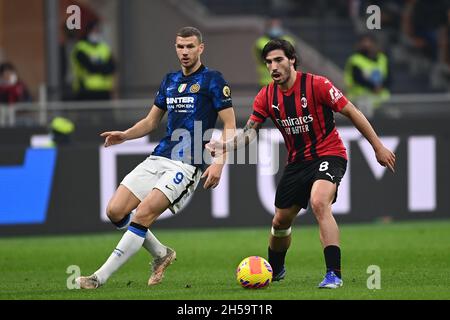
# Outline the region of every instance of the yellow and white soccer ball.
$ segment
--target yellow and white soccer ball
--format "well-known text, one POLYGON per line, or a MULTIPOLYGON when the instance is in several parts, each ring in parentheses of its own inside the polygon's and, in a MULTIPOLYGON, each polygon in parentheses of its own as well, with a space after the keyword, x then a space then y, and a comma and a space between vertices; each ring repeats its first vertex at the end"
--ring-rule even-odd
POLYGON ((242 287, 255 289, 267 287, 271 283, 273 274, 272 268, 268 262, 264 258, 257 256, 252 256, 244 259, 238 266, 236 272, 237 281, 242 287))

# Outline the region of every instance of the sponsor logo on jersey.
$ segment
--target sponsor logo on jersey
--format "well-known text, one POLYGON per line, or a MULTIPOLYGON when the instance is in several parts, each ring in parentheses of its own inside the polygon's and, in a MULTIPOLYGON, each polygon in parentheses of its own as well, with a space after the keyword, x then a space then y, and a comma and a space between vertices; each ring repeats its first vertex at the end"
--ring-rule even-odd
POLYGON ((199 92, 201 87, 200 86, 197 82, 196 84, 192 85, 189 90, 191 94, 192 92, 193 94, 199 92))
POLYGON ((178 92, 181 93, 182 93, 186 90, 187 86, 187 84, 180 84, 178 88, 178 92))
POLYGON ((195 97, 184 96, 186 97, 170 97, 166 98, 166 103, 167 107, 169 110, 173 110, 178 113, 190 113, 194 112, 195 104, 194 106, 195 101, 195 97))
POLYGON ((287 119, 277 119, 278 124, 281 126, 285 127, 289 127, 303 125, 310 123, 314 121, 314 119, 312 115, 307 115, 309 116, 306 116, 295 118, 288 117, 287 119))
POLYGON ((332 101, 333 105, 334 104, 342 98, 343 96, 342 92, 335 87, 332 87, 329 91, 332 101))
POLYGON ((193 104, 195 100, 194 97, 170 97, 166 98, 166 103, 167 105, 178 104, 193 104))
POLYGON ((286 134, 290 135, 293 134, 299 134, 309 132, 310 130, 309 124, 313 122, 314 120, 313 116, 312 115, 308 115, 308 116, 299 117, 295 118, 288 117, 287 119, 277 119, 277 123, 282 127, 285 129, 286 134))

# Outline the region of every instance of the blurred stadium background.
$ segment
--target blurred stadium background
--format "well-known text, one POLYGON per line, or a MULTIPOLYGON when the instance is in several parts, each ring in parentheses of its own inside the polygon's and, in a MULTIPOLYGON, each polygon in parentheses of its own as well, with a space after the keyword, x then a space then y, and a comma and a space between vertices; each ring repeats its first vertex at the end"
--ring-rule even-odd
MULTIPOLYGON (((1 255, 14 259, 15 251, 7 248, 16 240, 17 249, 27 244, 27 236, 60 235, 54 242, 63 241, 68 235, 113 232, 112 226, 105 221, 104 209, 109 198, 122 178, 151 152, 153 144, 163 136, 164 125, 147 140, 129 142, 115 149, 104 150, 99 135, 103 130, 124 130, 147 114, 162 78, 168 72, 179 68, 174 48, 174 36, 179 28, 189 25, 198 27, 204 34, 206 50, 201 61, 211 68, 221 71, 231 86, 238 123, 241 128, 251 111, 252 101, 259 89, 254 44, 263 35, 270 19, 280 19, 284 29, 295 41, 301 60, 301 69, 329 77, 337 87, 345 90, 344 74, 347 60, 353 53, 359 36, 368 32, 375 37, 389 59, 391 97, 377 109, 371 120, 383 141, 397 153, 397 167, 395 176, 378 166, 369 147, 349 122, 337 116, 337 123, 350 155, 350 164, 335 207, 336 218, 341 225, 365 222, 381 231, 387 223, 419 221, 408 225, 419 238, 407 238, 420 243, 420 236, 438 226, 441 231, 443 244, 435 252, 444 256, 432 265, 449 264, 450 204, 450 85, 449 28, 450 11, 448 1, 395 0, 375 1, 353 0, 326 1, 286 0, 31 0, 0 0, 0 63, 10 63, 29 94, 10 100, 0 88, 0 169, 0 238, 1 255), (71 85, 75 76, 71 63, 71 53, 91 22, 100 20, 103 38, 109 45, 115 62, 114 85, 110 100, 78 101, 71 85), (365 10, 371 4, 381 8, 381 30, 367 30, 366 22, 370 15, 365 10), (81 9, 81 29, 69 31, 65 25, 73 12, 66 9, 75 4, 81 9)), ((168 239, 189 229, 209 228, 269 228, 273 212, 274 189, 282 171, 270 177, 261 175, 259 165, 232 165, 225 170, 220 187, 212 192, 199 189, 186 209, 176 217, 166 214, 155 224, 155 230, 170 229, 167 234, 168 239)), ((22 296, 9 279, 10 286, 3 298, 40 297, 29 293, 22 296)), ((296 221, 297 226, 314 225, 313 216, 306 211, 296 221)), ((265 255, 266 241, 265 234, 258 241, 258 254, 265 255)), ((115 242, 100 248, 99 255, 106 257, 115 242)), ((9 269, 8 260, 2 258, 0 278, 9 269)), ((433 252, 433 241, 429 240, 430 247, 419 246, 417 250, 433 252)), ((285 157, 284 147, 280 147, 281 167, 285 157)), ((393 238, 393 248, 403 240, 393 238)), ((77 256, 70 256, 69 261, 76 262, 77 256)), ((40 241, 33 237, 28 243, 40 241)))

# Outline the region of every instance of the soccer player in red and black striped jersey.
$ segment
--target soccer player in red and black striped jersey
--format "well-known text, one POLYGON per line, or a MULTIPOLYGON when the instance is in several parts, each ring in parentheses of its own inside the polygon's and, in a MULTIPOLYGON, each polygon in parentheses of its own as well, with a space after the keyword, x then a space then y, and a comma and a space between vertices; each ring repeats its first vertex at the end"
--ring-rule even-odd
POLYGON ((310 203, 319 225, 321 242, 323 246, 326 266, 326 274, 323 281, 319 284, 319 288, 337 288, 342 286, 341 257, 338 226, 332 214, 332 204, 336 201, 337 189, 346 169, 347 163, 346 150, 335 125, 333 112, 338 112, 349 118, 355 126, 371 144, 379 163, 394 172, 395 155, 383 145, 371 125, 361 112, 325 77, 296 71, 297 63, 297 56, 294 48, 288 41, 276 39, 269 42, 263 50, 262 56, 274 81, 260 91, 254 101, 253 112, 243 132, 228 142, 211 141, 206 147, 215 156, 248 144, 255 138, 259 129, 266 119, 270 118, 283 135, 288 152, 288 162, 277 189, 275 204, 275 211, 269 243, 269 262, 273 268, 273 281, 284 279, 286 272, 284 265, 286 254, 291 242, 291 226, 299 211, 310 203))

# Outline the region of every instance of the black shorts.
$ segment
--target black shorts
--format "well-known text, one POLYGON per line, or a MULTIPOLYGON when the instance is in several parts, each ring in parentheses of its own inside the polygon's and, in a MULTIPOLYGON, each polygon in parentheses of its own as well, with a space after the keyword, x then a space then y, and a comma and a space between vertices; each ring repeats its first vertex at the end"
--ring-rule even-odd
MULTIPOLYGON (((345 173, 348 161, 341 157, 335 156, 326 156, 318 159, 305 162, 291 163, 287 165, 277 188, 275 202, 275 206, 280 209, 290 208, 294 205, 298 205, 302 208, 307 208, 313 183, 317 180, 326 180, 336 184, 338 186, 345 173)), ((333 203, 337 200, 337 189, 333 203)))

